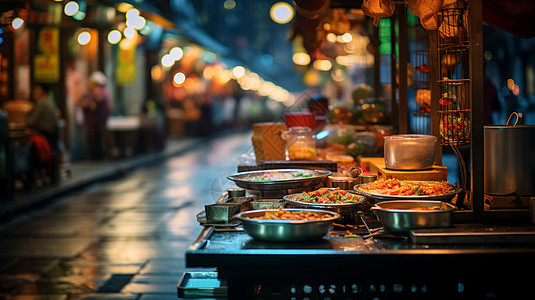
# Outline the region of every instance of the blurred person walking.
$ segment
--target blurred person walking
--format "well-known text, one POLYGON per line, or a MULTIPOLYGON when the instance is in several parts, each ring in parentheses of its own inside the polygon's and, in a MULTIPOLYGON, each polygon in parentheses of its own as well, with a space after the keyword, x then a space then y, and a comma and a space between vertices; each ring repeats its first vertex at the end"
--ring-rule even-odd
POLYGON ((107 78, 101 71, 95 71, 90 76, 89 81, 88 90, 80 100, 79 103, 83 110, 84 114, 84 123, 86 130, 87 140, 91 159, 103 159, 106 146, 106 125, 110 111, 112 110, 112 105, 109 93, 106 87, 107 78))

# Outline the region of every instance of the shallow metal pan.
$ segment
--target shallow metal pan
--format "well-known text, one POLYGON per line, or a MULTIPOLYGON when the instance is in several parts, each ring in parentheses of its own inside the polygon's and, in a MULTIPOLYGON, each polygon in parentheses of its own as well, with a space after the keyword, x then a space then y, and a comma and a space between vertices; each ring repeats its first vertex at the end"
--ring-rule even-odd
POLYGON ((277 209, 257 210, 239 213, 235 217, 241 221, 244 231, 256 240, 272 242, 296 242, 307 241, 321 238, 331 230, 333 223, 341 217, 338 213, 324 210, 308 209, 291 209, 283 209, 289 211, 307 211, 322 215, 327 214, 333 217, 320 220, 277 220, 251 219, 251 217, 258 217, 262 216, 267 212, 274 212, 278 211, 277 209))
POLYGON ((252 190, 283 190, 308 187, 318 185, 329 176, 333 172, 324 170, 298 169, 274 169, 270 170, 266 170, 242 172, 226 177, 239 187, 252 190), (282 179, 264 180, 258 180, 263 176, 275 175, 273 174, 282 174, 282 176, 289 176, 299 174, 303 174, 308 177, 299 177, 282 179))

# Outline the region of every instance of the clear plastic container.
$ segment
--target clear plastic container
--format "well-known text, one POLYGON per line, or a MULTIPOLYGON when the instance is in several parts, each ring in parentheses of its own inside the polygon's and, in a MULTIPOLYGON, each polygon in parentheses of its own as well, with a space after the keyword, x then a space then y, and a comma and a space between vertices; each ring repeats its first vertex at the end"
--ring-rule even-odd
POLYGON ((307 127, 293 127, 288 130, 282 133, 282 138, 286 140, 286 152, 288 160, 312 160, 316 159, 317 154, 316 150, 316 146, 315 137, 312 132, 312 129, 307 127))

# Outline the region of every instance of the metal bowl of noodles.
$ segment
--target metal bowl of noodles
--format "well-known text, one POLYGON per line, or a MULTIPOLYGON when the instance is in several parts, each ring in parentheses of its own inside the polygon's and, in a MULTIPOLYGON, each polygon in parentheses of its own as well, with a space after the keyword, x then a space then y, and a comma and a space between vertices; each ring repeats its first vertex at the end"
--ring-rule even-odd
POLYGON ((256 210, 239 213, 234 217, 240 220, 243 228, 245 232, 256 240, 272 242, 300 242, 320 239, 330 231, 335 220, 337 220, 341 217, 338 213, 324 210, 308 209, 295 209, 289 208, 282 210, 288 213, 311 213, 322 218, 320 219, 298 219, 294 220, 276 219, 261 219, 267 214, 274 214, 281 210, 277 209, 256 210))

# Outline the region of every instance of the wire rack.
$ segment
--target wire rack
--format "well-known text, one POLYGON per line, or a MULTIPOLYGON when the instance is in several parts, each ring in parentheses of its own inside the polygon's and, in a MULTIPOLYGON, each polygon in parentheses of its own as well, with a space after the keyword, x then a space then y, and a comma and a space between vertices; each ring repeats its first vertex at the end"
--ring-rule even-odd
POLYGON ((470 143, 470 131, 471 127, 470 116, 471 105, 470 96, 469 58, 470 40, 468 29, 468 3, 462 2, 457 7, 444 9, 440 11, 442 22, 438 30, 437 48, 440 80, 438 80, 440 93, 438 101, 440 105, 438 112, 442 145, 453 145, 458 146, 470 143))
MULTIPOLYGON (((438 101, 438 119, 441 145, 450 146, 458 159, 460 174, 460 183, 463 191, 463 195, 459 194, 458 199, 464 199, 464 192, 467 187, 467 166, 458 147, 470 143, 471 127, 471 81, 469 72, 470 46, 470 39, 468 17, 468 1, 458 0, 454 7, 442 9, 440 13, 441 23, 437 31, 437 49, 438 77, 437 84, 439 92, 438 96, 434 96, 433 101, 438 101)), ((464 201, 457 201, 457 206, 462 207, 464 201)))
POLYGON ((417 110, 413 112, 414 119, 413 128, 416 133, 423 134, 430 134, 431 131, 430 126, 431 98, 430 81, 430 75, 431 69, 429 59, 429 31, 426 30, 420 25, 414 27, 415 40, 417 41, 415 44, 415 48, 412 52, 414 59, 414 81, 412 85, 415 96, 415 100, 418 106, 417 110))

